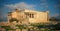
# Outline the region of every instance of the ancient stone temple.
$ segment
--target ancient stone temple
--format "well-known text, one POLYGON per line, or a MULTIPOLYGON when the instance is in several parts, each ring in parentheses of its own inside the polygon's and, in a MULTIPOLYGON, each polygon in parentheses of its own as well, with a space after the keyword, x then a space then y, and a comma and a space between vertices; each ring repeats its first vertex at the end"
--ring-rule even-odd
MULTIPOLYGON (((22 22, 22 24, 33 23, 45 23, 49 22, 49 17, 48 19, 49 15, 48 16, 49 12, 48 11, 42 12, 37 11, 33 10, 22 9, 24 10, 15 9, 15 11, 11 12, 8 13, 8 22, 10 22, 10 19, 14 18, 18 20, 17 24, 21 24, 22 22)), ((13 23, 16 23, 16 21, 13 21, 13 23)))

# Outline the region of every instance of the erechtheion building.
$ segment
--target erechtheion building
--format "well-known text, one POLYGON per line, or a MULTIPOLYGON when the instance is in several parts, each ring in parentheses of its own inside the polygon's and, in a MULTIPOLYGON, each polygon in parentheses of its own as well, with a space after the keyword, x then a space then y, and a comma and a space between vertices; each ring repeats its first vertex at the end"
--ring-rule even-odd
POLYGON ((48 19, 49 15, 48 16, 49 12, 47 11, 43 12, 32 10, 22 9, 24 10, 15 9, 15 11, 9 13, 8 16, 8 22, 11 22, 9 20, 12 18, 16 18, 19 22, 18 23, 22 22, 23 23, 45 23, 49 22, 49 17, 48 19))

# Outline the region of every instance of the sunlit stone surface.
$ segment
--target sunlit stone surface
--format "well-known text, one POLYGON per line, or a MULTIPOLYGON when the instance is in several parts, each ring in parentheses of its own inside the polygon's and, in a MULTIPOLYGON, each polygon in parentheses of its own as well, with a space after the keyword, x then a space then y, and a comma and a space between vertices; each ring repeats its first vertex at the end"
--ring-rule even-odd
MULTIPOLYGON (((27 10, 27 9, 24 9, 24 10, 19 10, 19 9, 16 9, 15 11, 11 12, 8 13, 7 19, 9 20, 7 22, 0 22, 0 24, 1 26, 10 26, 11 28, 15 29, 15 31, 21 31, 21 29, 19 29, 19 27, 18 28, 16 28, 16 25, 27 25, 27 27, 26 28, 33 28, 33 26, 29 26, 29 24, 34 24, 35 23, 36 24, 36 23, 49 23, 49 15, 48 16, 49 12, 47 11, 46 12, 39 12, 39 11, 35 11, 35 10, 27 10), (11 19, 13 19, 11 20, 11 19)), ((28 29, 22 29, 22 31, 28 31, 28 29)), ((35 28, 34 29, 39 30, 39 29, 35 28)), ((33 29, 30 29, 30 30, 33 30, 33 29)), ((1 29, 2 30, 2 29, 1 29)), ((11 31, 11 30, 10 31, 11 31)))

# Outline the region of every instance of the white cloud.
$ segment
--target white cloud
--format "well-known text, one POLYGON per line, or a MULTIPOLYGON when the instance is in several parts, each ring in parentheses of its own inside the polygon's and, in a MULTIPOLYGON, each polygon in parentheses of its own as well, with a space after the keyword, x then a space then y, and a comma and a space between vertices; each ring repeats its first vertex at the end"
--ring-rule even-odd
POLYGON ((46 2, 46 0, 45 0, 41 0, 39 1, 46 2))
POLYGON ((60 16, 60 14, 57 14, 53 15, 53 17, 57 17, 60 16))
POLYGON ((43 2, 39 5, 47 5, 47 3, 45 2, 43 2))
POLYGON ((17 9, 15 8, 22 9, 28 9, 33 10, 35 6, 36 5, 28 4, 24 3, 26 2, 19 2, 19 3, 7 5, 4 5, 10 9, 17 9))
POLYGON ((48 7, 47 3, 45 1, 44 3, 40 3, 40 6, 47 7, 48 7))
POLYGON ((55 8, 59 8, 60 7, 60 3, 59 5, 54 5, 55 8))

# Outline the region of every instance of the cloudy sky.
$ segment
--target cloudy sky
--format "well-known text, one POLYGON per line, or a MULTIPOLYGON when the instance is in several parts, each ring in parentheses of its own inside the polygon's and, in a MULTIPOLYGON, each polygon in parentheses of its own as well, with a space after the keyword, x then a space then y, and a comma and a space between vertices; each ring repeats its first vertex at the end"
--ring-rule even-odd
POLYGON ((0 19, 4 20, 5 22, 7 15, 7 13, 11 11, 14 11, 15 8, 24 9, 34 10, 39 11, 49 11, 50 13, 49 12, 50 17, 54 16, 55 17, 59 17, 60 15, 60 0, 0 0, 0 19))

